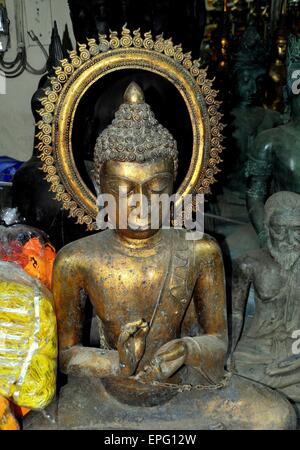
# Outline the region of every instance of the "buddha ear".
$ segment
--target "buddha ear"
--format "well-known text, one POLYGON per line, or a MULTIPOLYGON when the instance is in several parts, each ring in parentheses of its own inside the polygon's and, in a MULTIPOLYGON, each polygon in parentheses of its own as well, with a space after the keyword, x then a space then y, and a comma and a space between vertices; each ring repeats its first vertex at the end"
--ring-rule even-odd
POLYGON ((92 179, 94 187, 96 192, 96 196, 99 197, 97 196, 101 195, 101 191, 100 187, 93 177, 92 179))
POLYGON ((100 177, 101 165, 99 169, 99 173, 96 175, 94 167, 93 168, 90 172, 90 177, 92 181, 96 193, 96 197, 97 197, 101 194, 100 183, 100 177))

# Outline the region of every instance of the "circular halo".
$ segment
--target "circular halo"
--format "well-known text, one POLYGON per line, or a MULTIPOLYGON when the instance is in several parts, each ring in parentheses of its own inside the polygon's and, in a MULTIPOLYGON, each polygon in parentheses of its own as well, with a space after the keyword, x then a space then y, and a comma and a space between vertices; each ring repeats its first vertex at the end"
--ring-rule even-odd
POLYGON ((111 32, 109 37, 100 34, 98 43, 95 39, 88 39, 86 44, 79 45, 79 51, 71 51, 69 59, 61 60, 61 64, 55 71, 56 76, 51 79, 51 87, 45 90, 46 97, 41 100, 42 108, 39 112, 41 119, 38 124, 39 132, 37 136, 39 149, 44 171, 55 197, 79 224, 85 224, 89 230, 94 230, 96 217, 98 213, 95 196, 82 180, 75 163, 72 150, 72 133, 74 118, 79 102, 88 89, 104 76, 117 70, 130 69, 138 69, 155 73, 168 80, 177 88, 184 100, 189 113, 193 132, 193 150, 189 170, 177 192, 182 199, 189 194, 210 193, 210 185, 216 181, 214 177, 219 170, 217 166, 221 160, 219 156, 223 148, 221 144, 223 125, 219 122, 222 116, 218 109, 220 102, 216 101, 217 91, 212 89, 212 81, 207 78, 206 69, 200 68, 199 60, 192 61, 191 53, 183 53, 181 45, 174 45, 171 39, 164 39, 162 35, 153 38, 150 32, 145 33, 143 38, 138 30, 132 32, 124 26, 120 37, 117 32, 111 32))

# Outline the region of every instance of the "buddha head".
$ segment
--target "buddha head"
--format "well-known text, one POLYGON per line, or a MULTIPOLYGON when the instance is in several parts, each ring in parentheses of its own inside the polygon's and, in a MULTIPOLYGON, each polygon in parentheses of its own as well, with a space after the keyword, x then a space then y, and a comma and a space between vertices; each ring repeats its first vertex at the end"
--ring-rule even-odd
POLYGON ((164 219, 160 204, 158 229, 151 227, 151 204, 153 195, 172 194, 174 181, 176 177, 178 164, 177 143, 168 130, 158 123, 149 105, 145 103, 143 92, 137 84, 133 82, 128 87, 124 95, 124 102, 119 108, 111 125, 102 132, 98 138, 95 149, 94 164, 94 177, 101 195, 108 194, 114 198, 116 209, 114 221, 118 233, 131 238, 145 238, 155 234, 160 227, 164 219))
POLYGON ((252 65, 248 67, 244 67, 239 70, 236 75, 236 93, 238 98, 241 105, 250 106, 256 104, 258 99, 260 98, 261 88, 264 82, 265 74, 265 70, 259 66, 252 65))
POLYGON ((262 92, 267 70, 266 63, 266 52, 261 38, 257 31, 255 26, 250 25, 246 30, 241 38, 237 51, 233 58, 233 62, 234 86, 236 90, 236 95, 241 106, 251 106, 260 102, 262 97, 262 92))
POLYGON ((271 196, 266 203, 265 208, 265 223, 267 231, 268 241, 268 247, 271 254, 283 269, 290 270, 295 263, 299 259, 300 251, 300 195, 292 192, 280 192, 271 196))

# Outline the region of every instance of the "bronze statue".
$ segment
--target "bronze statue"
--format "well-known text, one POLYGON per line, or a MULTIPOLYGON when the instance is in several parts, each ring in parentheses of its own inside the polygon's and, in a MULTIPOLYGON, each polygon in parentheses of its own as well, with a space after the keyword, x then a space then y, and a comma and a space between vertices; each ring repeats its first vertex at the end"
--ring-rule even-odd
POLYGON ((245 168, 255 137, 261 132, 283 123, 279 113, 270 110, 263 107, 263 98, 264 84, 266 76, 266 50, 264 49, 262 41, 254 26, 250 26, 245 32, 235 59, 234 71, 235 75, 235 84, 237 103, 231 111, 232 120, 231 124, 232 132, 232 145, 229 140, 230 156, 228 153, 228 184, 230 189, 239 193, 240 197, 245 199, 246 187, 246 179, 245 168))
POLYGON ((269 198, 265 207, 265 223, 267 234, 267 248, 259 250, 237 260, 234 273, 233 288, 233 344, 235 367, 237 373, 281 391, 293 401, 300 403, 300 355, 293 353, 294 334, 299 328, 300 319, 299 294, 300 254, 300 195, 292 192, 279 192, 269 198), (241 336, 244 319, 245 307, 248 296, 249 288, 252 283, 255 291, 255 313, 250 323, 245 324, 244 330, 241 336))
POLYGON ((295 70, 299 69, 300 59, 300 41, 299 37, 290 36, 288 50, 288 82, 290 90, 291 116, 288 123, 269 130, 264 131, 258 135, 249 156, 249 160, 247 164, 247 176, 248 180, 247 197, 247 206, 251 220, 260 238, 262 245, 265 241, 263 217, 264 217, 264 204, 269 195, 276 192, 285 191, 300 193, 300 179, 299 175, 300 161, 300 135, 299 131, 300 115, 300 96, 292 93, 292 86, 293 80, 292 75, 295 70))
MULTIPOLYGON (((261 428, 286 429, 295 427, 295 416, 291 407, 283 397, 260 385, 225 373, 224 368, 227 350, 227 328, 224 271, 220 249, 214 240, 206 235, 200 240, 187 240, 187 231, 160 228, 164 218, 161 211, 158 229, 151 229, 148 221, 141 226, 138 216, 135 221, 130 219, 131 211, 130 200, 133 194, 144 195, 149 201, 151 194, 172 194, 178 160, 176 142, 169 132, 158 123, 138 86, 132 83, 125 93, 124 102, 116 113, 113 123, 99 135, 95 151, 95 178, 101 193, 109 193, 116 199, 117 213, 129 219, 129 227, 123 230, 118 219, 116 230, 110 229, 70 244, 61 251, 55 263, 53 287, 58 323, 60 370, 68 375, 68 383, 60 392, 54 428, 106 429, 155 429, 159 428, 182 429, 257 429, 261 428), (101 323, 101 348, 84 347, 82 339, 83 327, 82 292, 87 293, 101 323), (128 190, 128 198, 119 199, 120 188, 128 190)), ((45 428, 45 423, 30 422, 26 427, 45 428)))

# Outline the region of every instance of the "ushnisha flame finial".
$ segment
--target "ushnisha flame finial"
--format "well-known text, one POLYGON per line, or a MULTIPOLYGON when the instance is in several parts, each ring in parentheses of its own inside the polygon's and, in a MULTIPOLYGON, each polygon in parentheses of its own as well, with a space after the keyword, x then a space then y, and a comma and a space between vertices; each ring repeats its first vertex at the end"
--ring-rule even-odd
POLYGON ((124 94, 124 103, 131 104, 141 104, 145 103, 145 100, 143 92, 139 85, 135 82, 131 82, 127 88, 124 94))

